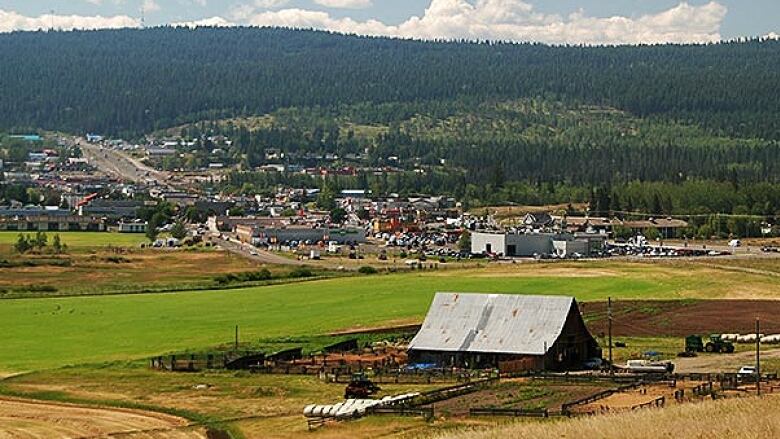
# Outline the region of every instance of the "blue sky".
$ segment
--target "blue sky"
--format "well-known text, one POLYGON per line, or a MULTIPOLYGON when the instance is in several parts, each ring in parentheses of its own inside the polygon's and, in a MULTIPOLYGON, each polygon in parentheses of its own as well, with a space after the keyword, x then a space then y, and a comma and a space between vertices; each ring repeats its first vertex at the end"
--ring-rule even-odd
POLYGON ((320 28, 352 33, 386 35, 416 38, 477 38, 558 43, 581 43, 598 44, 656 42, 702 42, 746 36, 760 36, 780 33, 780 0, 610 0, 263 0, 0 0, 0 31, 54 27, 63 28, 138 27, 143 6, 146 25, 172 24, 271 25, 320 28))

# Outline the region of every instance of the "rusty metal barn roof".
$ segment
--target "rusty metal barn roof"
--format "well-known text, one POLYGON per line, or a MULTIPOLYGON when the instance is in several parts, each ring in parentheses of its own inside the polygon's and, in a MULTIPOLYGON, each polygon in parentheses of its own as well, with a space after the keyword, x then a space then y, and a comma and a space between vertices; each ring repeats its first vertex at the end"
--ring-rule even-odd
POLYGON ((555 342, 563 329, 569 311, 575 303, 574 297, 501 294, 448 293, 441 292, 436 294, 421 329, 408 346, 410 350, 497 353, 534 355, 543 355, 555 342))

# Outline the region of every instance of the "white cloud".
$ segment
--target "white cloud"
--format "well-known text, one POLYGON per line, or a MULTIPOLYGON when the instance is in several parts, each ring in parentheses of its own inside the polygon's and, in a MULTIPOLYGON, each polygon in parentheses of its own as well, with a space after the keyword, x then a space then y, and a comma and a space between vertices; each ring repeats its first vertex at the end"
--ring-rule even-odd
POLYGON ((692 6, 684 2, 668 10, 635 18, 620 16, 601 18, 587 16, 582 10, 566 17, 554 14, 546 14, 535 11, 532 5, 523 0, 478 0, 474 3, 464 0, 432 0, 422 17, 415 16, 398 25, 388 25, 376 20, 359 21, 349 18, 336 18, 327 13, 296 8, 252 13, 245 9, 241 19, 253 25, 324 29, 338 32, 426 39, 441 38, 483 39, 517 41, 539 41, 549 43, 624 44, 675 42, 709 42, 721 40, 720 27, 727 11, 726 7, 714 1, 700 6, 692 6))
MULTIPOLYGON (((229 15, 233 22, 220 17, 174 24, 184 26, 231 26, 237 23, 261 26, 277 26, 322 29, 345 33, 427 39, 482 39, 516 41, 536 41, 549 43, 620 44, 655 43, 711 42, 721 40, 720 28, 727 11, 726 7, 715 1, 699 6, 693 6, 683 2, 668 10, 636 17, 615 16, 611 17, 591 17, 581 10, 567 16, 539 12, 525 0, 432 0, 422 16, 415 16, 397 25, 389 25, 375 19, 365 20, 335 17, 326 12, 295 8, 268 10, 285 5, 289 0, 255 0, 251 3, 234 8, 229 15)), ((29 17, 0 9, 0 31, 41 29, 53 26, 61 29, 136 27, 140 24, 137 19, 126 16, 105 17, 97 16, 51 16, 29 17)), ((155 0, 144 0, 145 9, 149 11, 160 10, 155 0)), ((316 0, 320 2, 352 3, 371 0, 316 0)), ((777 33, 772 33, 767 38, 777 38, 777 33)))
POLYGON ((158 3, 154 0, 144 0, 142 4, 142 9, 146 12, 154 12, 162 10, 158 3))
POLYGON ((256 8, 269 9, 273 9, 278 8, 287 4, 290 0, 255 0, 254 4, 256 8))
POLYGON ((188 27, 192 28, 199 27, 229 27, 237 25, 221 17, 213 17, 195 21, 172 23, 171 25, 175 27, 188 27))
POLYGON ((138 27, 140 24, 138 20, 125 15, 119 16, 105 17, 101 16, 55 15, 47 14, 36 17, 27 17, 12 11, 7 11, 0 9, 0 32, 9 32, 17 30, 32 30, 49 29, 53 26, 56 29, 66 30, 81 29, 122 28, 133 27, 138 27))
POLYGON ((314 0, 314 3, 327 7, 332 8, 353 9, 357 9, 366 8, 372 6, 372 0, 314 0))

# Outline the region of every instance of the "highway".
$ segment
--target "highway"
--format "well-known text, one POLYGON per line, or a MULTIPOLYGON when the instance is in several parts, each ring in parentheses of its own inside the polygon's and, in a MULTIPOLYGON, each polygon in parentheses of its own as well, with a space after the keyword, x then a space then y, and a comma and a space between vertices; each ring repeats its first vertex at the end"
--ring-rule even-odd
POLYGON ((171 187, 168 181, 170 175, 162 171, 158 171, 119 151, 114 150, 87 143, 84 139, 79 139, 75 142, 82 150, 83 154, 89 161, 94 166, 103 172, 121 179, 136 183, 148 183, 152 182, 162 186, 171 187))
MULTIPOLYGON (((123 180, 138 183, 150 183, 165 187, 171 190, 177 190, 171 183, 169 173, 156 170, 119 151, 87 143, 84 139, 76 139, 75 143, 82 149, 83 155, 94 166, 104 173, 117 177, 123 180)), ((301 261, 288 258, 232 240, 222 239, 221 234, 212 234, 212 240, 227 251, 260 263, 280 265, 306 265, 301 261)), ((177 189, 189 191, 185 186, 177 189)))
POLYGON ((222 239, 217 233, 212 236, 212 241, 216 243, 225 250, 254 261, 266 264, 281 265, 306 265, 301 261, 277 255, 271 252, 232 240, 222 239))

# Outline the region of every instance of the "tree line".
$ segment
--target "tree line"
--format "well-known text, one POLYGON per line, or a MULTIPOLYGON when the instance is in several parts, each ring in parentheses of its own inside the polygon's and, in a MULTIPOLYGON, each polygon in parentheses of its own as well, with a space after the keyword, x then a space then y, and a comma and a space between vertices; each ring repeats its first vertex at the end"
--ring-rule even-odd
POLYGON ((280 108, 299 106, 336 107, 347 104, 381 105, 386 103, 443 100, 476 100, 536 97, 615 107, 640 116, 658 116, 696 123, 713 132, 768 139, 780 139, 780 109, 777 98, 780 93, 780 41, 723 42, 718 44, 594 47, 488 42, 432 42, 338 35, 325 32, 271 28, 164 28, 61 32, 17 32, 0 35, 0 81, 4 94, 0 104, 0 129, 46 128, 80 133, 91 131, 127 137, 188 122, 237 116, 265 114, 280 108))

